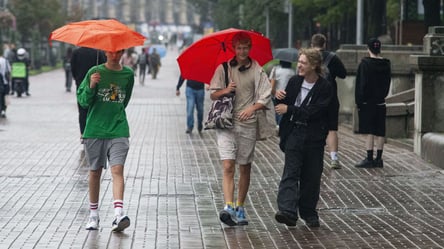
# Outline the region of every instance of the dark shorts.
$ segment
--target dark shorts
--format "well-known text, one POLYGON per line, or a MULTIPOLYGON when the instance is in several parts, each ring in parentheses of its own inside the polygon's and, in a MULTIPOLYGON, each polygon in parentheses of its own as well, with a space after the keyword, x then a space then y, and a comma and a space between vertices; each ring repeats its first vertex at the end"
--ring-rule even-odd
POLYGON ((331 131, 337 131, 338 129, 338 122, 339 110, 340 104, 337 96, 334 96, 331 101, 328 107, 328 130, 331 131))
POLYGON ((383 105, 373 105, 363 104, 358 108, 359 124, 359 133, 364 134, 370 134, 383 137, 385 136, 386 128, 385 122, 386 116, 386 108, 385 104, 383 105))

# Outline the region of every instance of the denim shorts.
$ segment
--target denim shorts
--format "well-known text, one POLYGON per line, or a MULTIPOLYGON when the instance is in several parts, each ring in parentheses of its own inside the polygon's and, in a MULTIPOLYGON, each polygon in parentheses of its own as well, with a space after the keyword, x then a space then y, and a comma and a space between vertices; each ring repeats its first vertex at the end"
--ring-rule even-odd
POLYGON ((116 138, 114 139, 84 139, 85 150, 85 154, 87 158, 89 164, 90 170, 97 170, 101 167, 107 169, 107 160, 111 167, 117 165, 124 165, 126 160, 127 155, 129 150, 129 138, 116 138))
POLYGON ((256 141, 256 123, 247 124, 239 123, 235 122, 233 129, 216 129, 217 139, 220 158, 222 160, 235 160, 236 164, 245 165, 251 163, 253 160, 256 141))

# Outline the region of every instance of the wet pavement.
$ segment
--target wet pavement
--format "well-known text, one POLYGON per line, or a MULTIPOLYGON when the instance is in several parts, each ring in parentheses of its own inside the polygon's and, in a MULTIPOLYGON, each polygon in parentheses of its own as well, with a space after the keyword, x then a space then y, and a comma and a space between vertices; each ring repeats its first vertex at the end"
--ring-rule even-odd
POLYGON ((364 158, 364 140, 345 126, 340 127, 340 155, 343 168, 339 170, 330 170, 327 154, 322 178, 321 197, 318 205, 321 224, 321 228, 309 228, 300 220, 293 229, 274 221, 278 185, 284 162, 283 154, 278 150, 277 137, 258 143, 246 209, 250 224, 242 227, 226 227, 218 221, 218 211, 223 207, 221 165, 218 156, 214 131, 205 131, 200 135, 195 131, 190 135, 186 134, 185 97, 185 86, 181 87, 181 97, 175 97, 175 87, 179 74, 175 59, 178 53, 170 50, 155 81, 148 77, 144 87, 137 83, 127 113, 131 130, 130 149, 125 168, 126 185, 124 207, 131 220, 131 226, 122 233, 111 233, 111 225, 113 217, 111 172, 106 171, 102 179, 99 209, 101 221, 99 231, 86 231, 84 227, 88 217, 87 166, 79 139, 75 94, 64 92, 64 74, 61 69, 31 77, 31 97, 12 98, 6 119, 0 119, 0 200, 0 248, 224 248, 444 248, 444 171, 422 160, 410 150, 387 143, 384 153, 384 169, 356 169, 352 165, 364 158))

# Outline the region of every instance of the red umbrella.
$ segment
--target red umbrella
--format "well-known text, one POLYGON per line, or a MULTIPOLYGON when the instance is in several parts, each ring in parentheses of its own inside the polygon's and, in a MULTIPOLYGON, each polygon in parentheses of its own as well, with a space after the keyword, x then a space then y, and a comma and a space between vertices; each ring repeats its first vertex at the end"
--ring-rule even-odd
POLYGON ((106 20, 90 20, 70 23, 55 30, 49 35, 49 40, 55 40, 70 43, 75 45, 103 50, 113 52, 136 46, 143 45, 145 40, 145 37, 127 26, 114 19, 108 19, 106 20))
POLYGON ((239 32, 245 32, 250 35, 252 42, 252 48, 249 55, 261 65, 263 65, 273 59, 272 52, 269 39, 260 33, 253 31, 232 28, 208 34, 194 43, 182 52, 182 53, 177 59, 183 78, 202 82, 209 84, 216 68, 221 63, 229 60, 236 55, 232 45, 232 39, 235 34, 239 32))

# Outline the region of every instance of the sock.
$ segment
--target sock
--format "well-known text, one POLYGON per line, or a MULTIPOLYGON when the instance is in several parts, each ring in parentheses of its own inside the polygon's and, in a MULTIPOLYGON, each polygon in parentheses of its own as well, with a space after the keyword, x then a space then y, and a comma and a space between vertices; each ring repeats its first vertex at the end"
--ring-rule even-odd
POLYGON ((373 150, 367 150, 367 159, 370 161, 374 160, 373 159, 373 150))
POLYGON ((122 216, 123 212, 123 200, 114 200, 114 205, 115 215, 118 216, 122 216))
POLYGON ((338 152, 330 152, 331 161, 332 160, 338 160, 338 154, 337 156, 338 152))
POLYGON ((377 154, 376 159, 381 160, 382 158, 382 156, 383 150, 377 150, 377 154))
POLYGON ((90 203, 90 217, 97 217, 98 215, 98 203, 90 203))
POLYGON ((234 203, 232 202, 226 202, 226 206, 231 206, 229 207, 234 208, 234 203))
POLYGON ((244 203, 237 201, 236 203, 236 207, 243 207, 244 205, 244 203))

